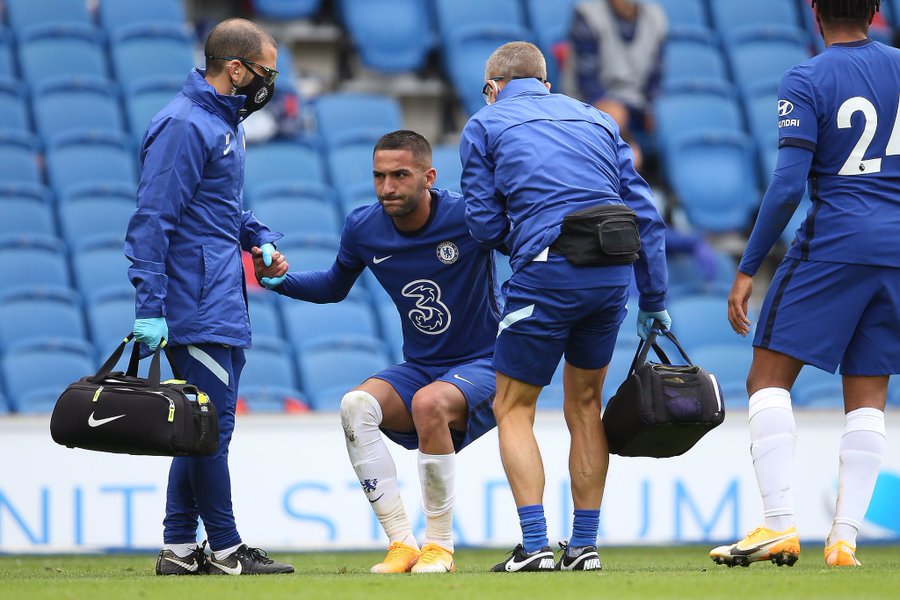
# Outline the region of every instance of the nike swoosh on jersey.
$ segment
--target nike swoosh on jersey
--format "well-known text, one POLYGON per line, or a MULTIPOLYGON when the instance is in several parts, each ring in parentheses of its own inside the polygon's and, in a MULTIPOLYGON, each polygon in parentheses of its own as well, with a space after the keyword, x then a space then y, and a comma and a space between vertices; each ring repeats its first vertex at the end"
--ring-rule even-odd
POLYGON ((188 563, 174 558, 169 557, 165 557, 165 560, 180 566, 191 572, 197 571, 199 566, 197 562, 192 562, 188 563))
POLYGON ((92 412, 89 416, 88 421, 88 425, 93 428, 101 426, 105 424, 121 418, 127 416, 124 414, 107 418, 97 419, 94 418, 94 413, 92 412))
POLYGON ((473 386, 474 388, 475 384, 474 383, 467 379, 462 377, 458 374, 453 374, 453 378, 458 380, 463 381, 473 386))
POLYGON ((240 575, 242 572, 242 563, 239 561, 237 561, 237 565, 234 567, 228 567, 224 565, 217 563, 212 563, 219 569, 225 573, 232 575, 240 575))
POLYGON ((372 258, 374 264, 379 264, 391 258, 392 258, 393 255, 387 255, 389 256, 381 257, 381 258, 373 256, 373 260, 372 258))

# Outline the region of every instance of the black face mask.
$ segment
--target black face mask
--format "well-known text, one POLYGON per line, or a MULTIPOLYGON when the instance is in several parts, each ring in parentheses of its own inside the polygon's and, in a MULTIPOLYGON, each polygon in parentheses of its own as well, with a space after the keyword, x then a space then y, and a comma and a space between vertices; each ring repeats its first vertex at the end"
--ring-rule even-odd
POLYGON ((253 78, 249 84, 235 88, 235 93, 246 96, 245 102, 240 111, 240 116, 241 120, 264 107, 272 97, 275 87, 274 82, 270 84, 266 84, 264 78, 259 75, 250 69, 253 78))

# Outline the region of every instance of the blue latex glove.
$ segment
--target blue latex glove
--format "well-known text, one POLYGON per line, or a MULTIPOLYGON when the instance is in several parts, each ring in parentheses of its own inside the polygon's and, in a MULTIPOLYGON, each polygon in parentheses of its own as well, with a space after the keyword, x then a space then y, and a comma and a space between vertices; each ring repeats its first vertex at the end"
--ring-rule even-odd
POLYGON ((285 275, 275 277, 262 277, 260 280, 260 284, 267 289, 271 290, 279 286, 285 279, 285 275))
POLYGON ((655 312, 647 312, 639 309, 637 317, 637 332, 640 338, 646 341, 650 333, 654 319, 659 321, 663 329, 669 329, 672 321, 671 318, 666 310, 655 312))
POLYGON ((166 321, 164 317, 157 317, 153 318, 143 318, 135 320, 133 330, 134 336, 137 341, 145 343, 151 351, 155 351, 163 339, 168 339, 168 329, 166 321))
POLYGON ((266 243, 259 247, 261 249, 263 262, 266 267, 271 266, 272 262, 272 257, 276 247, 271 243, 266 243))

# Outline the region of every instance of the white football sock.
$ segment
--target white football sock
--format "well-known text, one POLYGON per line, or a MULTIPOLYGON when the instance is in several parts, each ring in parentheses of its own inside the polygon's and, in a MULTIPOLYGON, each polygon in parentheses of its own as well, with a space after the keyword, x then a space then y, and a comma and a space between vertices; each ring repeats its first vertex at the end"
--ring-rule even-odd
POLYGON ((884 412, 876 408, 860 408, 846 414, 843 436, 841 442, 839 454, 840 459, 838 481, 838 492, 833 526, 827 539, 826 546, 838 541, 844 541, 855 546, 860 525, 868 508, 882 461, 886 438, 884 412))
POLYGON ((180 558, 186 558, 197 548, 197 544, 195 543, 175 544, 164 544, 163 549, 171 551, 180 558))
POLYGON ((380 405, 372 395, 363 391, 351 391, 343 397, 340 409, 342 426, 344 430, 346 446, 351 463, 365 494, 390 541, 400 541, 413 547, 417 547, 398 487, 395 464, 383 440, 379 427, 383 417, 380 405))
POLYGON ((792 487, 794 454, 796 445, 796 428, 791 406, 790 392, 781 388, 764 388, 751 395, 749 402, 749 419, 751 443, 751 454, 764 509, 765 527, 774 531, 784 531, 794 525, 794 501, 792 487))
POLYGON ((436 455, 425 454, 418 451, 418 468, 422 493, 423 511, 426 517, 426 522, 424 542, 436 544, 452 552, 454 550, 452 524, 455 493, 455 466, 456 454, 436 455))
POLYGON ((212 552, 216 560, 222 560, 233 554, 242 544, 238 544, 231 547, 221 550, 212 552))

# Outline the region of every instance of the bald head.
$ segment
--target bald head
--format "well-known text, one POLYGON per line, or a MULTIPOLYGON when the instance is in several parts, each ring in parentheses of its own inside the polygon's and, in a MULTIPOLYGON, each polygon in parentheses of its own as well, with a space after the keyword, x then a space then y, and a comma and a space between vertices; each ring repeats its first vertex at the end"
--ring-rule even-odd
POLYGON ((517 41, 504 44, 494 51, 488 59, 485 68, 485 80, 499 77, 503 77, 507 80, 522 78, 536 78, 544 81, 547 77, 546 61, 540 50, 533 44, 521 41, 517 41))
POLYGON ((262 57, 265 48, 277 48, 277 44, 272 36, 250 20, 235 18, 220 22, 210 33, 206 41, 205 48, 207 76, 217 76, 225 67, 225 61, 214 59, 224 57, 240 57, 250 61, 258 62, 262 57))

